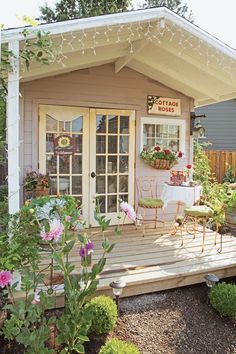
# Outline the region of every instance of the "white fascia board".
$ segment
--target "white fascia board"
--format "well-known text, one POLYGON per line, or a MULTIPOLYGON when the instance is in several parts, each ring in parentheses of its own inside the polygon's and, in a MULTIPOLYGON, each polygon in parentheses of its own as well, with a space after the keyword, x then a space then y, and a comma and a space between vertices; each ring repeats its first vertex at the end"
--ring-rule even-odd
POLYGON ((183 29, 189 32, 205 42, 206 42, 222 52, 227 55, 233 57, 231 58, 236 59, 236 49, 232 48, 223 42, 207 32, 196 25, 184 19, 180 16, 171 11, 166 10, 166 19, 173 23, 174 23, 183 29))
POLYGON ((115 26, 125 24, 137 23, 158 20, 156 19, 163 18, 175 24, 181 28, 202 40, 235 60, 236 58, 236 50, 228 46, 224 43, 210 34, 166 8, 160 7, 161 8, 156 8, 126 12, 79 19, 65 21, 47 24, 44 24, 33 27, 24 27, 2 31, 2 43, 6 43, 13 40, 23 40, 22 30, 25 28, 30 32, 28 38, 35 38, 38 30, 45 31, 49 31, 51 35, 58 35, 74 31, 87 30, 109 26, 115 26))
POLYGON ((51 35, 57 35, 70 32, 84 30, 109 26, 113 26, 125 24, 143 22, 155 20, 162 17, 165 17, 167 11, 170 12, 165 8, 156 8, 154 9, 140 10, 120 13, 98 16, 78 19, 58 22, 46 24, 39 25, 34 27, 24 27, 2 31, 2 43, 8 42, 12 40, 23 40, 22 30, 26 28, 29 32, 29 38, 34 38, 38 30, 45 31, 49 31, 51 35))

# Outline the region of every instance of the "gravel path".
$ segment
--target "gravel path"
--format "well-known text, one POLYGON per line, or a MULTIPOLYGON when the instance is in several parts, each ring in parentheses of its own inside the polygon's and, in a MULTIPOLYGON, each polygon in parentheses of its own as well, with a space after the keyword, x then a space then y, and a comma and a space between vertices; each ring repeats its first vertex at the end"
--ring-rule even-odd
POLYGON ((110 336, 115 337, 133 342, 137 344, 143 354, 201 354, 211 353, 222 354, 230 354, 236 353, 236 321, 231 319, 220 317, 210 306, 206 304, 206 292, 205 285, 179 289, 152 294, 139 296, 122 300, 122 309, 123 313, 115 330, 110 336))

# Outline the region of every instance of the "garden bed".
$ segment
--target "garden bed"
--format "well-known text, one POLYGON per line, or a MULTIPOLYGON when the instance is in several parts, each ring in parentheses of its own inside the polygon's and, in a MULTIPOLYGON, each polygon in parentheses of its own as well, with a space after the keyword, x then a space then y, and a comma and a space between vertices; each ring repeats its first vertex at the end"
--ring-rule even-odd
MULTIPOLYGON (((127 298, 121 300, 121 309, 122 313, 115 330, 107 337, 114 337, 135 343, 139 348, 143 354, 178 354, 201 353, 230 354, 236 353, 236 320, 219 316, 206 301, 206 286, 204 284, 183 288, 127 298)), ((107 338, 103 337, 93 337, 90 342, 86 346, 86 354, 97 354, 107 338)), ((10 346, 0 337, 0 346, 2 354, 20 354, 25 352, 20 347, 13 344, 10 346)), ((235 284, 236 279, 232 279, 235 284)))

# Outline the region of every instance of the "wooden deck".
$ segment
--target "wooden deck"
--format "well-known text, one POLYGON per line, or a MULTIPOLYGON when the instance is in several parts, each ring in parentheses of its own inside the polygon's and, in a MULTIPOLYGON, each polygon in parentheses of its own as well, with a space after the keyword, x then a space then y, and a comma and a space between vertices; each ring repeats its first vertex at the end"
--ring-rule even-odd
MULTIPOLYGON (((236 275, 236 238, 228 235, 223 236, 223 248, 221 253, 218 252, 220 245, 220 234, 217 238, 217 245, 214 245, 215 233, 210 231, 206 234, 205 248, 204 253, 201 252, 202 234, 198 234, 195 239, 189 234, 184 234, 184 244, 181 248, 181 240, 180 235, 170 236, 168 229, 165 235, 161 235, 160 229, 147 228, 145 237, 142 237, 142 230, 137 230, 132 226, 125 226, 122 235, 116 236, 112 228, 107 232, 107 236, 111 242, 117 244, 109 256, 108 254, 106 266, 100 278, 97 294, 112 294, 109 283, 117 279, 123 279, 127 284, 122 296, 129 296, 158 291, 203 282, 205 273, 215 273, 221 278, 232 276, 236 275)), ((95 244, 95 248, 93 258, 94 263, 98 260, 102 251, 102 238, 100 234, 95 234, 91 237, 95 244)), ((76 272, 80 272, 78 250, 72 250, 70 259, 76 266, 76 272)), ((62 306, 62 299, 58 292, 57 306, 62 306)))

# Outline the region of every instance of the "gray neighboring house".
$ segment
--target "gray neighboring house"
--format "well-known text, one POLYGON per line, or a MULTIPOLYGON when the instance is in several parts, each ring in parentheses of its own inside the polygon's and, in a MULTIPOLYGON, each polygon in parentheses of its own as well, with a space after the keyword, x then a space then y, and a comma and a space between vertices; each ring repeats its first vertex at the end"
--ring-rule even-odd
POLYGON ((208 149, 215 150, 221 150, 236 151, 236 99, 230 100, 197 108, 195 110, 196 115, 205 114, 207 118, 200 119, 202 124, 206 130, 205 136, 207 138, 201 141, 208 141, 213 144, 208 149))

